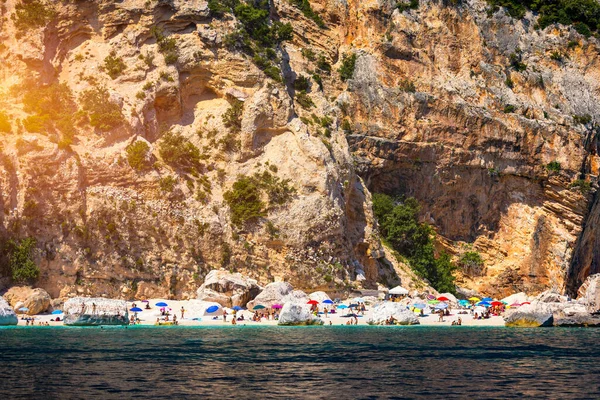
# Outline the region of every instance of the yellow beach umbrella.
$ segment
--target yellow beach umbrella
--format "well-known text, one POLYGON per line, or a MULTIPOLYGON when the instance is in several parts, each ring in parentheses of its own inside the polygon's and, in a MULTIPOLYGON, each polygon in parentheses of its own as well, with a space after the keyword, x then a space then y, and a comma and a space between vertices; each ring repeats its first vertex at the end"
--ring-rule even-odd
POLYGON ((468 299, 470 301, 477 302, 481 301, 481 299, 477 297, 472 297, 468 299))

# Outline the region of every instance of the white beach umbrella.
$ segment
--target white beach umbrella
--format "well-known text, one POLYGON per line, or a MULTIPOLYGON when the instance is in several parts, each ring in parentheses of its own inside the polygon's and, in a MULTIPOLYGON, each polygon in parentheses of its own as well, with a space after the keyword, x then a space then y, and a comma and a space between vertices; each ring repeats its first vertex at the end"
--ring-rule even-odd
POLYGON ((406 295, 410 292, 408 290, 400 286, 397 286, 389 290, 389 294, 398 295, 406 295))

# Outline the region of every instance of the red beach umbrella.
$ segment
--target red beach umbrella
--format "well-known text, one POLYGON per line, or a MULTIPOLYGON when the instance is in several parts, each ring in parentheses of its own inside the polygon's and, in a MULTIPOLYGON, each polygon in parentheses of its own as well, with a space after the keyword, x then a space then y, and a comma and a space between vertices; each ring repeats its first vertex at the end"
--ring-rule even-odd
POLYGON ((526 305, 531 303, 529 302, 525 302, 521 303, 521 305, 526 305))
POLYGON ((307 302, 307 304, 314 305, 320 304, 319 303, 319 302, 315 300, 311 300, 307 302))
POLYGON ((499 301, 495 301, 491 302, 491 305, 494 306, 500 306, 505 305, 501 302, 499 301))
POLYGON ((438 297, 437 300, 442 302, 446 302, 450 300, 451 299, 446 298, 448 297, 442 296, 440 297, 438 297))

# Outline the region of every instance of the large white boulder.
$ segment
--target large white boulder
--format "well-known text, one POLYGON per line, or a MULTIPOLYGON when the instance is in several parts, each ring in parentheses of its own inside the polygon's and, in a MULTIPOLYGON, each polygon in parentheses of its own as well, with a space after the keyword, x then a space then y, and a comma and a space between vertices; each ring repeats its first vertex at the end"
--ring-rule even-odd
POLYGON ((245 277, 238 273, 234 274, 224 270, 213 270, 208 273, 203 284, 197 291, 197 298, 200 300, 216 302, 225 307, 241 306, 243 307, 260 293, 260 288, 256 280, 245 277))
POLYGON ((4 298, 0 297, 0 326, 13 325, 18 325, 18 319, 14 311, 7 301, 4 298))
POLYGON ((589 275, 580 288, 578 292, 578 296, 577 300, 586 306, 589 312, 595 312, 600 310, 600 274, 589 275))
POLYGON ((310 305, 299 302, 286 302, 281 310, 278 322, 278 325, 290 326, 293 325, 323 325, 323 320, 313 315, 310 311, 310 305))
POLYGON ((393 317, 395 321, 394 323, 398 325, 416 325, 420 324, 417 316, 402 304, 394 302, 383 302, 378 304, 374 307, 372 317, 369 323, 371 324, 380 325, 385 324, 390 317, 393 317))
POLYGON ((547 303, 536 301, 529 304, 513 309, 509 309, 504 316, 505 325, 512 327, 545 327, 552 326, 554 321, 553 312, 555 307, 547 303))
POLYGON ((502 299, 502 301, 509 305, 516 303, 521 304, 530 301, 530 300, 526 293, 522 292, 518 293, 516 293, 502 299))
POLYGON ((101 298, 92 298, 77 297, 66 300, 63 306, 64 316, 64 325, 81 326, 116 325, 125 325, 129 324, 127 303, 122 300, 116 300, 101 298))
POLYGON ((456 306, 458 304, 458 300, 457 299, 453 294, 449 293, 442 293, 437 297, 445 297, 449 299, 450 300, 446 302, 452 306, 456 306))
POLYGON ((313 292, 308 295, 308 298, 311 300, 315 300, 321 303, 325 300, 331 300, 330 298, 325 292, 321 291, 316 291, 318 292, 313 292))
POLYGON ((293 290, 292 285, 287 282, 276 282, 266 285, 262 292, 253 300, 247 304, 247 309, 252 310, 255 305, 262 305, 268 308, 275 304, 284 304, 288 302, 304 303, 308 302, 308 296, 303 292, 299 290, 293 290))
MULTIPOLYGON (((216 302, 197 300, 189 300, 185 306, 185 319, 201 318, 205 320, 215 316, 222 316, 224 312, 222 305, 220 303, 216 302), (217 306, 218 310, 209 314, 206 310, 213 306, 217 306)), ((180 315, 180 309, 174 310, 179 317, 180 315)))

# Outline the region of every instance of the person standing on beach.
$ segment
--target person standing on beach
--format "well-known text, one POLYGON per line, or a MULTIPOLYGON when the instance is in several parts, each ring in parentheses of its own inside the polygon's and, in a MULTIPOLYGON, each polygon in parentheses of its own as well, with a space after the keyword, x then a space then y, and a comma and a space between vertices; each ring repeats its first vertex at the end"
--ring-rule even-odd
POLYGON ((181 308, 181 319, 184 319, 184 316, 185 310, 183 306, 181 308))
POLYGON ((223 311, 223 321, 226 322, 227 322, 227 313, 224 309, 223 311))
MULTIPOLYGON (((94 302, 92 305, 92 314, 94 314, 95 316, 96 312, 96 305, 94 302)), ((135 308, 135 305, 134 306, 135 308)))

